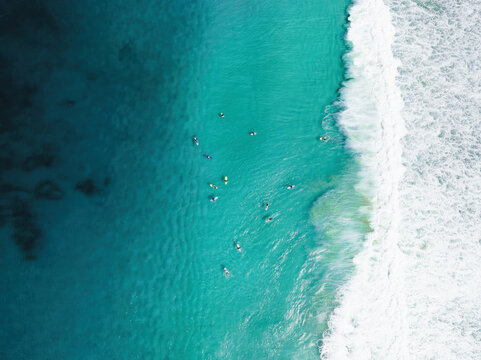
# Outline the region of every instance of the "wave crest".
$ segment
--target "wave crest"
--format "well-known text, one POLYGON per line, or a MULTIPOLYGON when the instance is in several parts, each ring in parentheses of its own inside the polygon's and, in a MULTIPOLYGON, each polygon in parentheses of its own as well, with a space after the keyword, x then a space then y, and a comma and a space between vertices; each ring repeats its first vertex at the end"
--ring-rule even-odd
POLYGON ((399 196, 399 182, 403 174, 401 139, 405 133, 401 111, 403 104, 396 82, 398 62, 394 59, 391 47, 394 34, 389 10, 381 0, 361 0, 355 2, 349 9, 350 26, 345 39, 351 43, 352 49, 345 56, 347 79, 340 93, 343 110, 337 120, 348 138, 348 146, 360 157, 360 181, 356 189, 367 201, 362 211, 370 217, 371 232, 367 234, 363 249, 354 259, 356 269, 351 279, 341 288, 339 297, 340 305, 333 313, 329 321, 329 331, 325 334, 321 351, 321 359, 367 359, 406 358, 407 335, 405 319, 406 309, 403 288, 403 255, 398 246, 400 221, 399 196))

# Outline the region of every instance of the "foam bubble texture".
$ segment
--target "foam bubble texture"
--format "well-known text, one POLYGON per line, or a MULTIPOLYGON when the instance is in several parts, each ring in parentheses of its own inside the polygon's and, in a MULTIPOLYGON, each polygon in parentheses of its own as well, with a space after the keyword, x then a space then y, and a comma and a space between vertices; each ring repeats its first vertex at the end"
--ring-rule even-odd
POLYGON ((330 318, 330 332, 326 335, 321 357, 327 359, 481 359, 481 285, 479 281, 481 270, 481 142, 480 138, 481 70, 478 47, 481 42, 481 2, 439 0, 435 1, 361 0, 354 3, 350 10, 351 27, 347 39, 353 43, 353 50, 347 57, 351 80, 346 83, 342 95, 346 109, 340 120, 351 140, 351 147, 359 152, 365 169, 358 191, 372 194, 371 225, 374 230, 367 238, 364 250, 355 259, 357 271, 340 292, 341 305, 330 318), (401 91, 402 101, 396 96, 398 87, 401 91), (392 55, 401 62, 396 64, 392 55))
POLYGON ((411 359, 481 359, 481 284, 478 277, 481 272, 481 161, 480 118, 481 106, 481 70, 479 48, 481 41, 481 2, 440 0, 411 2, 389 1, 396 33, 393 51, 402 63, 398 80, 406 106, 402 115, 409 133, 403 140, 403 160, 406 166, 405 175, 400 183, 401 232, 400 246, 407 255, 405 277, 411 359))

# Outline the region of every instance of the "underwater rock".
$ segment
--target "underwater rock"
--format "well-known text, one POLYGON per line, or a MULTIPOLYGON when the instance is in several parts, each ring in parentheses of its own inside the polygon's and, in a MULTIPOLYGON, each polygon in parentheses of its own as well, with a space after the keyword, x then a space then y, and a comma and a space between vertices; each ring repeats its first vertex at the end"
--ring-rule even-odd
POLYGON ((75 186, 75 190, 76 190, 83 193, 84 195, 89 196, 104 192, 106 187, 110 185, 111 181, 112 180, 108 177, 106 177, 102 180, 104 181, 100 181, 100 185, 95 184, 93 180, 89 178, 78 182, 75 186))
POLYGON ((70 107, 74 106, 76 102, 74 100, 70 99, 63 99, 63 100, 58 102, 58 105, 64 107, 70 107))
POLYGON ((61 199, 64 195, 63 191, 62 191, 58 185, 51 181, 48 180, 39 182, 35 188, 34 192, 35 196, 36 197, 40 199, 57 200, 61 199))
POLYGON ((38 240, 41 235, 41 233, 36 224, 29 203, 25 200, 16 197, 11 204, 12 219, 13 231, 12 235, 13 239, 24 255, 27 260, 31 260, 35 258, 33 252, 38 244, 38 240))
POLYGON ((43 167, 49 167, 53 164, 54 158, 54 156, 49 154, 36 154, 38 155, 34 155, 27 157, 23 163, 23 167, 25 171, 31 171, 38 168, 43 167))
POLYGON ((82 181, 81 181, 76 184, 75 189, 83 193, 88 196, 92 195, 99 190, 91 179, 87 179, 82 181))

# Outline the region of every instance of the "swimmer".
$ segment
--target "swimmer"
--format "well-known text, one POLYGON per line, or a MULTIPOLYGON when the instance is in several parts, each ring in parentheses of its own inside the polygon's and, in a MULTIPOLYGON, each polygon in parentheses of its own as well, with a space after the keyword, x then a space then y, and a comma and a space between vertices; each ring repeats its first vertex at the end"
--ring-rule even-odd
POLYGON ((239 243, 235 243, 236 248, 240 253, 242 250, 242 249, 239 243))
POLYGON ((266 212, 268 210, 269 204, 270 203, 266 203, 265 208, 266 212))
POLYGON ((226 267, 223 267, 223 270, 226 277, 230 276, 230 273, 226 267))
POLYGON ((224 118, 224 112, 223 114, 222 112, 218 114, 221 118, 224 118))
POLYGON ((271 221, 272 220, 274 219, 271 217, 268 218, 264 221, 267 223, 271 221))
POLYGON ((321 137, 318 139, 325 142, 329 140, 329 138, 325 137, 321 137))
POLYGON ((194 143, 198 146, 199 146, 199 143, 197 137, 193 137, 193 139, 192 139, 194 143))
POLYGON ((208 159, 212 159, 212 156, 204 154, 203 156, 208 159))
POLYGON ((289 185, 285 188, 288 189, 292 189, 296 186, 294 185, 289 185))
POLYGON ((219 189, 218 188, 217 186, 213 184, 209 184, 210 187, 215 189, 219 189))
POLYGON ((229 184, 228 183, 228 178, 226 175, 224 178, 225 185, 229 184))
POLYGON ((257 133, 253 131, 252 131, 248 133, 252 136, 257 135, 257 133))
POLYGON ((218 198, 218 196, 212 196, 210 199, 211 202, 215 202, 218 198))

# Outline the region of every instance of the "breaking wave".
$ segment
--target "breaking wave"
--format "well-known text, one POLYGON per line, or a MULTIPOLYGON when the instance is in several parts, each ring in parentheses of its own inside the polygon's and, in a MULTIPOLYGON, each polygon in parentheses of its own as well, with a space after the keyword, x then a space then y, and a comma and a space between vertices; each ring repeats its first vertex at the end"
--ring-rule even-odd
POLYGON ((322 359, 479 359, 481 355, 481 286, 478 279, 481 269, 481 139, 479 132, 481 109, 481 63, 477 44, 481 43, 481 3, 477 1, 404 1, 358 0, 350 8, 350 28, 346 37, 353 47, 346 57, 350 80, 346 81, 341 95, 345 110, 338 119, 350 140, 350 146, 360 157, 362 171, 358 191, 371 200, 365 211, 370 214, 372 231, 367 235, 363 249, 354 260, 356 269, 349 282, 339 292, 340 306, 332 313, 321 351, 322 359))

